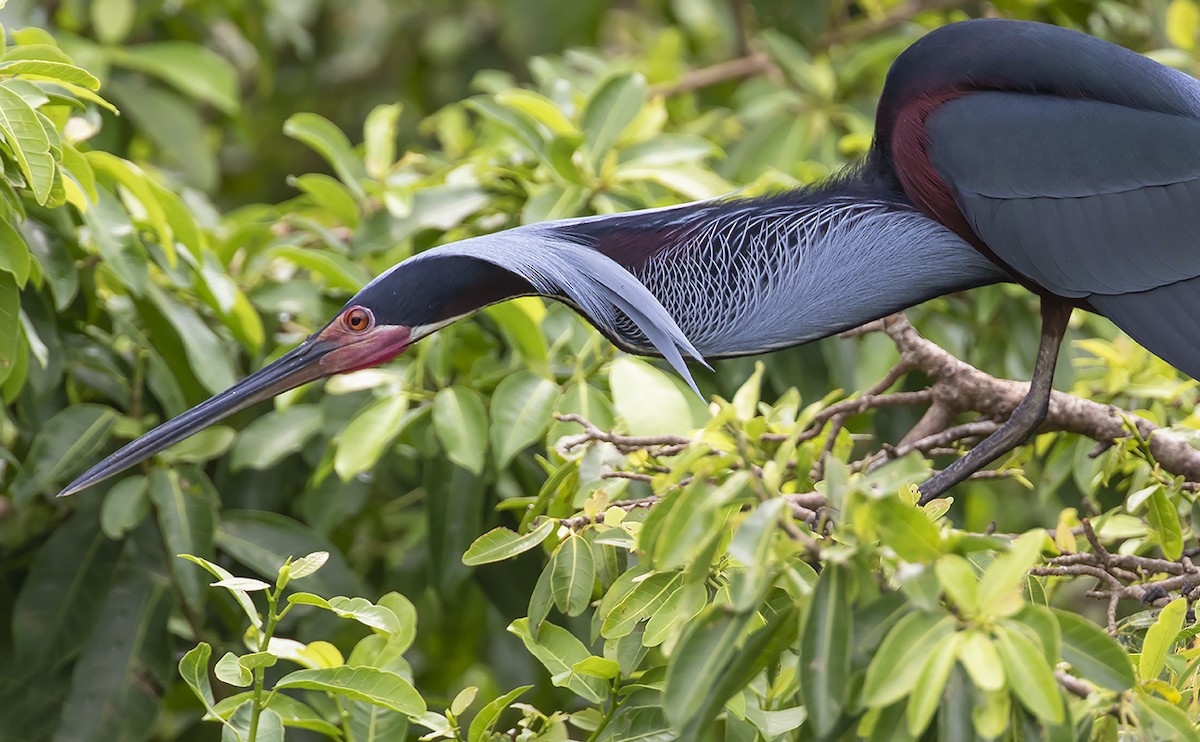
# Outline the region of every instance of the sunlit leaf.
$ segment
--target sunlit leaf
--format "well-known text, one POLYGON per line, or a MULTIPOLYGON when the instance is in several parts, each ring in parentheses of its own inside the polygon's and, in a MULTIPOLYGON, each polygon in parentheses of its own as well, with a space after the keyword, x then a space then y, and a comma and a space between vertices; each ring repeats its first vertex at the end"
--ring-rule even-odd
POLYGON ((368 702, 410 715, 416 715, 425 712, 425 702, 408 681, 394 673, 367 667, 338 667, 325 669, 295 671, 281 678, 274 686, 279 689, 290 688, 325 691, 356 700, 368 702))
POLYGON ((498 527, 480 536, 462 556, 463 565, 474 566, 495 562, 510 558, 535 547, 544 541, 555 529, 557 522, 552 519, 547 519, 526 534, 518 534, 504 527, 498 527))
POLYGON ((579 673, 574 670, 575 665, 591 655, 583 643, 567 630, 547 622, 542 625, 536 637, 530 633, 527 619, 517 619, 508 628, 509 632, 521 638, 529 652, 550 672, 552 681, 556 686, 565 687, 589 701, 599 703, 605 698, 607 684, 599 678, 579 673))

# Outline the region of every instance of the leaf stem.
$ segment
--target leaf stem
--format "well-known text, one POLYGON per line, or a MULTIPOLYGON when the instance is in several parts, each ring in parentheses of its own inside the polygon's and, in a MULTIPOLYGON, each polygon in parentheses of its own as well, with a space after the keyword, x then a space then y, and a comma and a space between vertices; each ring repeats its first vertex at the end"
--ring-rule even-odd
MULTIPOLYGON (((263 698, 265 667, 260 665, 254 669, 254 679, 253 702, 249 727, 249 735, 248 742, 256 742, 258 722, 262 711, 270 697, 265 702, 263 698)), ((275 627, 282 616, 277 614, 276 610, 282 587, 281 586, 267 593, 268 609, 262 632, 259 634, 258 652, 266 652, 275 627)))

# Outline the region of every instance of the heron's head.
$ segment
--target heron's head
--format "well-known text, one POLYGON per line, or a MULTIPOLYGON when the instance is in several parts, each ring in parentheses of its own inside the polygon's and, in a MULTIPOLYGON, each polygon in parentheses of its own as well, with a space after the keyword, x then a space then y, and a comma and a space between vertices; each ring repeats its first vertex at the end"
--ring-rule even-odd
POLYGON ((397 357, 414 343, 479 307, 533 290, 513 274, 477 260, 451 257, 438 260, 412 260, 401 263, 364 287, 322 328, 315 332, 295 348, 233 386, 132 441, 78 477, 59 496, 72 494, 144 461, 198 431, 256 403, 315 380, 376 366, 397 357))

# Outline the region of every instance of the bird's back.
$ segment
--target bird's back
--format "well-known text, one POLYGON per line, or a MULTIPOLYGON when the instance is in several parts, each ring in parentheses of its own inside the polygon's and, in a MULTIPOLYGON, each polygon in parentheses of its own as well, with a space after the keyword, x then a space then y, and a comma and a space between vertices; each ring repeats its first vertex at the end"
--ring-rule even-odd
POLYGON ((957 24, 931 33, 904 52, 891 69, 877 114, 876 163, 894 174, 906 194, 923 211, 954 230, 1032 290, 1103 313, 1161 357, 1193 375, 1200 374, 1200 323, 1178 313, 1200 289, 1200 82, 1132 51, 1074 31, 1035 23, 989 20, 957 24))

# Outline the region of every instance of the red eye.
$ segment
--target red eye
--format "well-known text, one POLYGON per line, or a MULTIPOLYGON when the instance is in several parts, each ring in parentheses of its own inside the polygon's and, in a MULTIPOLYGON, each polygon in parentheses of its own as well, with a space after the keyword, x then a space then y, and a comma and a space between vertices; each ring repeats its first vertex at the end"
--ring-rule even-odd
POLYGON ((373 317, 370 311, 364 307, 356 306, 346 311, 343 316, 343 321, 346 328, 354 332, 359 333, 367 331, 373 324, 373 317))

